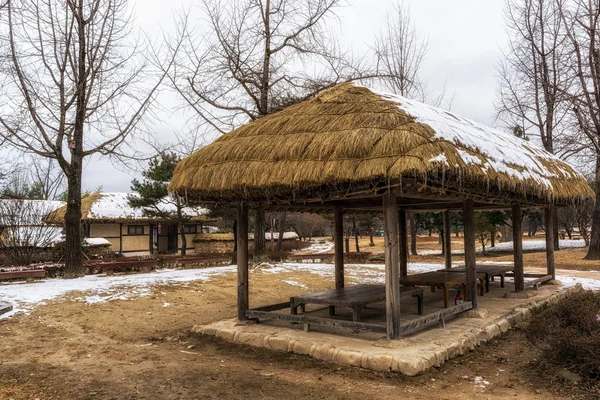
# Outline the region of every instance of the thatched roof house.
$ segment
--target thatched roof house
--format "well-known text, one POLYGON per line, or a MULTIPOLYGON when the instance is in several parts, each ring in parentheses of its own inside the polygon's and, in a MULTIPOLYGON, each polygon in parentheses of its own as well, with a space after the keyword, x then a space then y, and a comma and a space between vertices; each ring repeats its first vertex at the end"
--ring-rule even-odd
POLYGON ((521 201, 527 204, 564 204, 592 197, 592 192, 584 178, 569 165, 543 150, 510 134, 490 128, 448 112, 402 97, 347 83, 323 92, 314 98, 243 126, 221 137, 184 160, 177 167, 169 190, 187 192, 188 198, 208 202, 223 202, 244 199, 252 201, 287 202, 329 199, 358 192, 367 192, 388 187, 407 188, 468 195, 488 201, 521 201))
MULTIPOLYGON (((512 209, 515 256, 514 271, 514 289, 519 292, 525 289, 522 247, 521 206, 545 207, 548 274, 539 278, 539 282, 554 278, 554 259, 552 207, 590 200, 595 196, 583 176, 566 163, 528 142, 446 111, 395 95, 345 82, 323 92, 313 98, 252 122, 224 135, 179 163, 169 188, 198 203, 236 204, 238 209, 238 319, 283 319, 309 324, 384 331, 392 339, 430 323, 477 306, 477 278, 475 251, 475 209, 512 209), (289 316, 273 311, 286 307, 286 303, 250 309, 248 295, 248 207, 259 207, 264 209, 326 212, 335 214, 335 272, 336 292, 314 294, 322 302, 329 299, 351 296, 352 290, 344 286, 343 243, 343 212, 383 212, 386 252, 386 325, 380 327, 355 321, 349 322, 305 315, 289 316), (444 211, 444 249, 446 268, 452 269, 449 210, 463 210, 465 253, 464 281, 467 301, 443 311, 401 324, 400 309, 400 284, 415 286, 407 275, 406 211, 435 210, 444 211)), ((435 287, 445 287, 445 306, 448 306, 446 279, 453 270, 427 276, 427 282, 435 287)))
MULTIPOLYGON (((144 209, 130 206, 128 200, 132 196, 137 196, 137 193, 104 193, 96 192, 82 200, 82 224, 86 238, 104 238, 111 242, 111 250, 129 255, 137 255, 158 252, 176 252, 182 250, 176 226, 163 218, 144 215, 144 209)), ((207 216, 208 210, 200 207, 186 207, 183 211, 185 215, 189 217, 189 222, 185 225, 187 244, 187 250, 193 250, 193 238, 197 233, 202 231, 202 223, 215 220, 207 216)), ((46 221, 53 224, 63 224, 66 211, 66 205, 53 211, 46 217, 46 221)), ((160 211, 167 213, 175 212, 176 208, 173 203, 166 201, 160 205, 160 211)))
MULTIPOLYGON (((146 216, 143 209, 130 206, 128 200, 132 196, 138 196, 137 193, 105 192, 96 192, 82 199, 82 222, 105 223, 123 223, 162 222, 161 218, 146 216)), ((208 210, 200 207, 186 207, 183 211, 185 215, 190 216, 190 221, 199 222, 204 222, 210 219, 207 216, 208 210)), ((49 223, 58 224, 63 224, 66 208, 66 204, 50 213, 46 219, 49 223)), ((175 205, 166 201, 159 207, 164 213, 175 212, 175 205)))

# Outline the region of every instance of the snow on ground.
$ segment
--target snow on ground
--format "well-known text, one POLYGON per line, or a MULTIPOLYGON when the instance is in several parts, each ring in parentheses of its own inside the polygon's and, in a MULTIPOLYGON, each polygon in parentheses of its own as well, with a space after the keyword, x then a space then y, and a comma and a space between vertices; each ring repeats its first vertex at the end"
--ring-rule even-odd
MULTIPOLYGON (((545 240, 525 240, 523 243, 523 251, 545 251, 545 240)), ((486 252, 513 252, 513 241, 508 241, 510 242, 496 243, 496 247, 490 247, 486 246, 486 252)), ((559 245, 561 249, 583 248, 587 246, 584 240, 560 240, 559 245)), ((442 254, 441 250, 423 250, 418 252, 421 255, 440 255, 442 254)), ((463 255, 465 251, 461 249, 459 250, 453 250, 452 254, 463 255)), ((482 253, 482 248, 479 247, 475 250, 479 253, 482 253)))
POLYGON ((322 254, 332 252, 334 248, 334 243, 326 241, 327 242, 321 243, 313 242, 313 244, 308 248, 301 250, 304 252, 310 252, 310 254, 322 254))
MULTIPOLYGON (((9 317, 19 312, 29 313, 38 305, 42 305, 49 301, 63 297, 72 292, 84 292, 71 297, 71 301, 82 301, 90 304, 115 300, 128 300, 151 295, 154 286, 164 284, 186 284, 193 281, 208 282, 213 277, 235 272, 237 266, 223 266, 201 269, 188 269, 182 270, 164 269, 149 273, 141 273, 126 275, 89 275, 81 278, 69 280, 59 279, 49 279, 32 283, 21 282, 17 283, 0 284, 0 300, 14 304, 14 310, 1 316, 0 319, 9 317)), ((334 279, 334 264, 314 263, 280 263, 272 264, 264 263, 253 269, 253 273, 277 274, 302 272, 315 274, 328 279, 334 279)), ((385 280, 385 266, 380 264, 346 264, 344 273, 348 279, 357 283, 383 284, 385 280)), ((563 271, 557 276, 565 288, 580 284, 586 289, 600 290, 600 272, 591 272, 598 275, 598 279, 565 275, 571 272, 576 275, 576 271, 563 271)), ((442 263, 408 263, 409 274, 434 271, 445 268, 442 263)), ((308 287, 299 280, 280 280, 284 283, 301 288, 308 287)), ((165 307, 169 306, 166 302, 165 307)))
POLYGON ((74 300, 95 303, 113 300, 125 300, 150 295, 152 291, 152 286, 173 283, 184 283, 192 281, 208 281, 211 277, 235 271, 236 266, 227 266, 202 269, 188 269, 184 270, 164 269, 151 273, 109 276, 101 275, 90 275, 80 278, 67 280, 63 279, 49 279, 32 283, 23 282, 0 285, 0 300, 14 304, 14 308, 12 312, 0 316, 0 318, 5 318, 13 315, 18 312, 30 312, 38 305, 64 296, 70 292, 75 291, 86 292, 74 300))

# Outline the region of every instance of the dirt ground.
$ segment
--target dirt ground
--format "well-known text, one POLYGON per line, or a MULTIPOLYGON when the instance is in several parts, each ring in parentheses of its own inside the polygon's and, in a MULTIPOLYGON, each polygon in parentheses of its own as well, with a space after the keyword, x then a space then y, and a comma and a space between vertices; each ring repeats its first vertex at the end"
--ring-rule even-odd
MULTIPOLYGON (((236 301, 236 279, 234 274, 213 277, 211 281, 156 287, 152 296, 132 300, 90 304, 72 300, 77 294, 39 307, 29 315, 20 315, 0 321, 0 399, 289 399, 445 399, 468 398, 497 399, 600 398, 599 391, 572 385, 555 378, 555 372, 540 364, 537 353, 518 330, 510 332, 467 355, 446 363, 443 367, 414 378, 328 364, 308 357, 235 345, 214 338, 191 335, 190 328, 194 325, 234 317, 236 301)), ((278 302, 300 291, 313 291, 328 288, 333 281, 305 272, 284 272, 274 278, 273 274, 251 273, 251 301, 253 306, 278 302), (306 288, 293 287, 282 280, 292 280, 304 283, 306 288)), ((582 250, 568 250, 557 254, 557 268, 564 268, 583 254, 582 250)), ((543 258, 543 253, 525 255, 527 263, 536 263, 543 258)))

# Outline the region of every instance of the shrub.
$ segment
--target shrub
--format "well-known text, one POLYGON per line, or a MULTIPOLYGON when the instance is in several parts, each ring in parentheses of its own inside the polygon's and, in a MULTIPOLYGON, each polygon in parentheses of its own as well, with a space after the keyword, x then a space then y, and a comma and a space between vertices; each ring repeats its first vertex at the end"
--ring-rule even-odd
POLYGON ((587 378, 600 379, 600 293, 591 291, 580 290, 569 294, 554 305, 533 316, 530 323, 526 329, 526 335, 533 345, 542 351, 544 358, 550 363, 561 366, 587 378))

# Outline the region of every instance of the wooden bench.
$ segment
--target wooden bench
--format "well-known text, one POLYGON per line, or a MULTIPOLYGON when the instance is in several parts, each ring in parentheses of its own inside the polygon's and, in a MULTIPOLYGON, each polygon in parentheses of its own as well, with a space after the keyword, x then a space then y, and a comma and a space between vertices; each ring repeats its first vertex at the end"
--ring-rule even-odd
MULTIPOLYGON (((444 307, 448 308, 449 303, 448 298, 450 288, 457 285, 461 285, 466 288, 467 278, 466 273, 456 272, 449 272, 445 269, 440 271, 436 271, 412 275, 400 278, 400 284, 406 286, 427 286, 431 287, 433 292, 437 288, 443 288, 444 292, 444 307)), ((485 273, 476 272, 476 279, 480 281, 480 295, 483 296, 484 285, 485 277, 485 273)))
POLYGON ((45 270, 24 270, 21 271, 0 272, 0 281, 18 279, 24 279, 43 278, 47 275, 45 270))
MULTIPOLYGON (((363 284, 321 292, 291 297, 290 303, 291 313, 295 315, 299 306, 304 312, 306 304, 320 304, 329 306, 329 316, 335 315, 335 307, 346 307, 352 309, 354 323, 360 321, 360 312, 368 305, 385 301, 386 297, 385 285, 376 285, 363 284)), ((417 297, 417 311, 419 315, 423 315, 423 291, 421 288, 407 287, 401 287, 400 293, 401 297, 417 297)))
MULTIPOLYGON (((504 288, 506 274, 514 270, 514 265, 506 264, 486 264, 482 265, 476 265, 476 273, 485 273, 485 289, 486 293, 489 292, 489 283, 494 277, 499 276, 500 278, 501 288, 504 288)), ((438 271, 445 271, 462 273, 466 272, 466 266, 459 266, 454 268, 448 269, 443 269, 438 271)))
MULTIPOLYGON (((524 285, 525 288, 532 288, 532 287, 536 290, 538 290, 539 286, 545 282, 552 280, 552 275, 542 274, 536 274, 526 273, 525 275, 524 273, 524 278, 534 278, 531 280, 525 280, 524 285)), ((514 274, 506 274, 507 277, 514 277, 514 274)))
POLYGON ((11 304, 5 303, 0 302, 0 315, 7 313, 11 311, 12 311, 13 307, 11 304))

